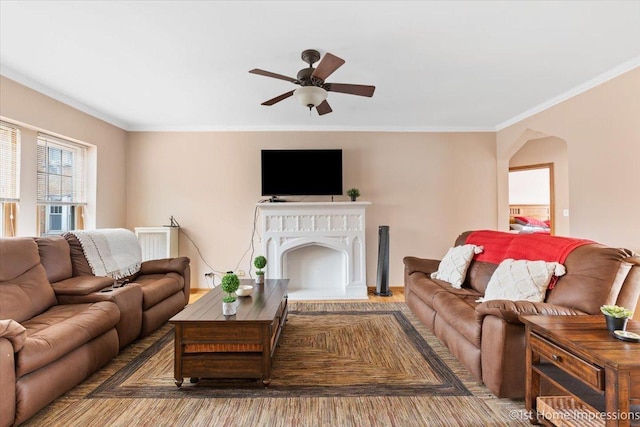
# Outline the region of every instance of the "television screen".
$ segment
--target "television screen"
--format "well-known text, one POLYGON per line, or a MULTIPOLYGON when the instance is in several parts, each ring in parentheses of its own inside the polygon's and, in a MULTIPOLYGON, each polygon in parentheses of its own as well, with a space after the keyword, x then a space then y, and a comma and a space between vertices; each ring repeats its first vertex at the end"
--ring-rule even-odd
POLYGON ((302 196, 321 195, 343 195, 342 170, 342 149, 306 149, 304 150, 262 150, 261 154, 262 190, 262 196, 277 196, 298 195, 302 196))

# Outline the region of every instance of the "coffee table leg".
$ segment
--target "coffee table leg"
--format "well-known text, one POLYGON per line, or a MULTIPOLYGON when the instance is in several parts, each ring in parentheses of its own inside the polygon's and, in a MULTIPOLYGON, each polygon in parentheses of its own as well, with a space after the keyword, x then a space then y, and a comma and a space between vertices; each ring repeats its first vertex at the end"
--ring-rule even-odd
POLYGON ((183 378, 176 378, 175 381, 176 386, 180 388, 183 382, 183 378))
POLYGON ((262 382, 265 388, 267 388, 269 385, 271 381, 271 379, 269 378, 267 379, 263 379, 262 382))

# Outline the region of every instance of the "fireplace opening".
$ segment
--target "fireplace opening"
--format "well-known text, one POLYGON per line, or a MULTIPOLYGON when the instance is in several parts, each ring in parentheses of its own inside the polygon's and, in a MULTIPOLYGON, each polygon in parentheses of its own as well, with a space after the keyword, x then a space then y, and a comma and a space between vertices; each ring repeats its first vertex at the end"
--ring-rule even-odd
POLYGON ((289 291, 298 293, 303 291, 311 296, 317 293, 343 293, 347 282, 346 261, 346 255, 339 251, 320 245, 313 244, 295 248, 284 254, 283 263, 283 276, 289 278, 289 291))

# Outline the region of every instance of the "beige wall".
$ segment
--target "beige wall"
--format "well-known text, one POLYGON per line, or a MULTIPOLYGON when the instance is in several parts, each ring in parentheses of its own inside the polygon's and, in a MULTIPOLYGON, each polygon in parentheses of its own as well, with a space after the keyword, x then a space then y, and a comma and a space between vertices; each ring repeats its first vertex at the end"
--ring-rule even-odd
MULTIPOLYGON (((128 146, 128 168, 127 227, 164 225, 172 214, 199 247, 206 261, 216 270, 233 270, 249 246, 255 205, 260 199, 260 150, 271 148, 342 148, 344 160, 344 188, 359 187, 362 195, 360 199, 372 203, 367 212, 367 283, 375 286, 376 277, 378 225, 390 225, 390 286, 403 285, 403 257, 408 255, 441 258, 460 232, 471 229, 496 227, 496 194, 495 133, 401 133, 333 132, 131 132, 128 146)), ((193 245, 181 234, 180 253, 193 259, 194 287, 205 287, 204 275, 209 269, 199 258, 193 245)), ((248 270, 250 261, 247 255, 239 269, 248 270)), ((260 253, 260 244, 256 239, 256 255, 260 253)))
MULTIPOLYGON (((636 69, 496 133, 306 132, 126 132, 3 77, 0 81, 0 114, 2 118, 95 145, 97 151, 95 227, 163 225, 173 214, 200 247, 206 260, 217 270, 233 269, 249 245, 255 202, 260 199, 259 149, 264 148, 342 148, 345 152, 345 188, 359 186, 363 199, 373 202, 368 213, 367 248, 368 284, 375 284, 378 224, 391 226, 391 286, 402 285, 402 256, 409 255, 440 258, 460 231, 481 228, 508 228, 508 169, 510 159, 528 140, 549 137, 566 141, 571 235, 590 238, 612 246, 621 246, 640 251, 640 138, 640 69, 636 69)), ((30 235, 35 228, 35 206, 26 192, 35 190, 35 130, 25 131, 22 158, 22 191, 20 235, 30 235)), ((180 251, 194 260, 194 286, 201 286, 207 270, 189 241, 181 237, 180 251)), ((239 268, 248 270, 247 258, 239 268)))
POLYGON ((563 210, 569 209, 569 179, 567 146, 566 142, 558 138, 552 137, 547 137, 527 141, 511 158, 509 162, 509 167, 517 167, 548 163, 553 163, 554 185, 554 209, 553 218, 555 235, 564 236, 570 236, 570 217, 563 216, 563 210))
POLYGON ((4 77, 0 75, 0 118, 21 126, 21 144, 20 179, 21 189, 17 229, 18 236, 34 236, 36 232, 36 140, 38 130, 92 145, 89 151, 89 159, 92 164, 89 171, 89 204, 86 215, 89 228, 125 227, 126 223, 126 181, 125 162, 127 133, 123 130, 62 103, 4 77))
POLYGON ((498 222, 503 229, 508 224, 507 207, 508 203, 507 178, 509 159, 528 139, 544 136, 555 136, 567 142, 570 218, 570 231, 571 235, 595 240, 608 245, 628 248, 640 252, 640 157, 640 72, 640 67, 502 130, 497 133, 498 197, 498 222))

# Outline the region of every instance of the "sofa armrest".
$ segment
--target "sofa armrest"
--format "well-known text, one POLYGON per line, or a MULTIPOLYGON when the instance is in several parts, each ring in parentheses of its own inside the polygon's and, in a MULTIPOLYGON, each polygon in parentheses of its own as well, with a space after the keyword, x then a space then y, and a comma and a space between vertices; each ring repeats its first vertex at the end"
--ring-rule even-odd
POLYGON ((11 319, 4 319, 0 321, 0 338, 5 338, 12 344, 14 352, 15 353, 21 350, 23 346, 27 336, 26 329, 19 323, 11 319))
POLYGON ((190 259, 187 257, 178 257, 176 258, 170 258, 155 260, 151 260, 142 262, 140 270, 138 274, 142 275, 153 274, 164 274, 173 272, 184 276, 185 271, 190 263, 190 259))
POLYGON ((112 278, 104 276, 76 276, 57 282, 51 284, 57 297, 64 295, 70 295, 83 296, 88 295, 109 287, 113 286, 114 282, 112 278))
POLYGON ((507 323, 522 324, 518 316, 525 315, 583 315, 588 314, 581 311, 574 309, 557 305, 541 302, 518 301, 502 300, 492 300, 481 303, 475 308, 477 320, 481 323, 485 316, 491 315, 504 319, 507 323))
POLYGON ((14 424, 16 412, 16 370, 15 353, 19 352, 23 347, 27 336, 26 329, 19 323, 11 319, 2 319, 0 322, 0 389, 2 392, 2 397, 0 400, 0 426, 7 426, 14 424))
POLYGON ((441 260, 436 260, 420 258, 408 256, 403 259, 404 264, 406 273, 410 275, 415 272, 431 273, 437 271, 441 260))
POLYGON ((11 342, 4 337, 0 337, 0 389, 2 393, 2 397, 0 400, 0 426, 10 426, 14 424, 15 418, 16 400, 15 355, 15 351, 11 342))

